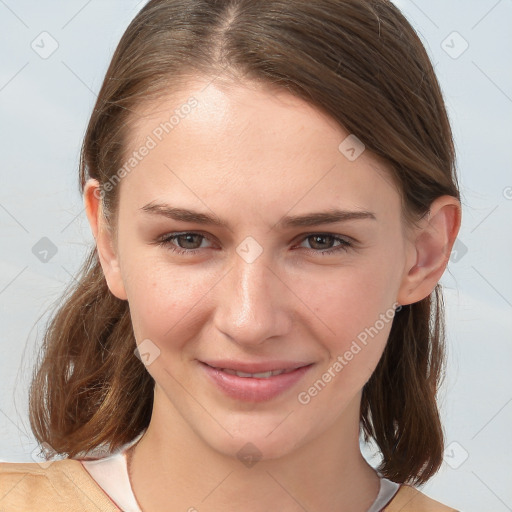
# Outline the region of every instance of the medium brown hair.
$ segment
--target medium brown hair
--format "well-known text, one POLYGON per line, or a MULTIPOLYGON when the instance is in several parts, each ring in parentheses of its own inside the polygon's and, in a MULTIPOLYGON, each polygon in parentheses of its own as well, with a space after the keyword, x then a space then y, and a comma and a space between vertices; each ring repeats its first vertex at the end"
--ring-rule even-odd
MULTIPOLYGON (((171 92, 189 77, 241 76, 293 94, 326 113, 362 141, 367 149, 387 163, 402 198, 403 216, 408 224, 423 217, 436 197, 447 194, 459 199, 452 134, 439 84, 426 51, 412 26, 390 1, 381 0, 152 0, 138 13, 125 32, 112 59, 87 128, 80 159, 80 193, 88 177, 99 180, 104 210, 114 232, 119 187, 102 188, 123 165, 135 111, 142 103, 171 92)), ((134 352, 136 345, 127 301, 118 300, 109 290, 94 246, 47 326, 40 359, 30 389, 30 423, 37 440, 48 444, 58 453, 73 457, 104 444, 113 450, 130 441, 149 425, 152 410, 154 381, 134 352)), ((439 283, 429 297, 403 308, 395 315, 387 345, 373 374, 363 388, 360 416, 365 441, 374 440, 383 455, 378 470, 393 482, 425 483, 441 466, 444 439, 436 398, 444 370, 444 307, 439 283)))

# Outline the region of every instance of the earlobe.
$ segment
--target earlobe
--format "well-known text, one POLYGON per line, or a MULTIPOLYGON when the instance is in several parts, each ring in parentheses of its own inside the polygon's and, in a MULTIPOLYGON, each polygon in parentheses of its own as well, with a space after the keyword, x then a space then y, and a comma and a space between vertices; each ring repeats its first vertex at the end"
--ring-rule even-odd
POLYGON ((122 300, 127 300, 127 296, 122 278, 118 257, 115 250, 111 235, 106 226, 106 222, 102 212, 101 192, 98 181, 94 179, 89 179, 84 188, 83 196, 85 209, 88 220, 96 242, 98 256, 109 288, 113 295, 122 300))
POLYGON ((406 272, 403 278, 397 299, 400 304, 404 305, 417 302, 430 295, 441 278, 447 266, 452 248, 460 228, 461 216, 460 202, 454 197, 446 195, 438 198, 432 203, 429 212, 421 222, 420 226, 415 232, 410 260, 407 264, 406 272))

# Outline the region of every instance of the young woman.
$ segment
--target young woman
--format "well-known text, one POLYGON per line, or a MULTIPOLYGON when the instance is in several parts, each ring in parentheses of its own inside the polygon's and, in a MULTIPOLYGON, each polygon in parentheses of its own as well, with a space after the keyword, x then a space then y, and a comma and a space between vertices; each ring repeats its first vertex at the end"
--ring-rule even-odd
POLYGON ((393 4, 383 0, 151 0, 129 25, 113 57, 88 126, 82 152, 79 183, 96 243, 84 264, 78 283, 70 288, 46 332, 43 356, 30 389, 30 416, 33 432, 48 454, 48 463, 0 463, 1 510, 245 511, 453 511, 415 488, 433 476, 442 464, 443 434, 435 398, 443 372, 443 302, 439 283, 461 223, 452 136, 440 89, 427 54, 414 30, 393 4), (360 435, 376 444, 383 458, 378 468, 371 467, 360 452, 360 435))

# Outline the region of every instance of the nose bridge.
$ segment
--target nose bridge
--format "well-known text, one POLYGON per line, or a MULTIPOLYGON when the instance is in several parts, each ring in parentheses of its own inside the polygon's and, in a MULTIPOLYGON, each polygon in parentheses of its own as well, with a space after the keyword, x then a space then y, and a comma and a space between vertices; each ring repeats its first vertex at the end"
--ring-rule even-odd
MULTIPOLYGON (((265 254, 261 253, 253 259, 247 257, 242 252, 233 256, 232 267, 220 290, 219 296, 216 304, 216 324, 219 330, 241 344, 258 344, 273 336, 283 335, 291 325, 283 300, 285 286, 276 275, 277 271, 271 267, 271 262, 265 254)), ((243 243, 239 245, 237 252, 244 249, 243 243)))

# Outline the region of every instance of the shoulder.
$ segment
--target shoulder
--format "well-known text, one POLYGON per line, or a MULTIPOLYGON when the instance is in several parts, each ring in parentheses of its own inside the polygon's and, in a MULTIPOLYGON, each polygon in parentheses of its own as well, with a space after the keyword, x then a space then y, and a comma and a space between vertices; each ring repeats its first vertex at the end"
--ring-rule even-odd
POLYGON ((392 500, 382 511, 387 512, 458 512, 457 510, 443 504, 429 497, 414 487, 406 484, 402 484, 392 500))
POLYGON ((116 512, 120 511, 90 476, 79 461, 74 459, 62 459, 43 463, 30 463, 4 462, 0 463, 0 509, 4 512, 33 510, 42 511, 61 512, 72 510, 116 512))

